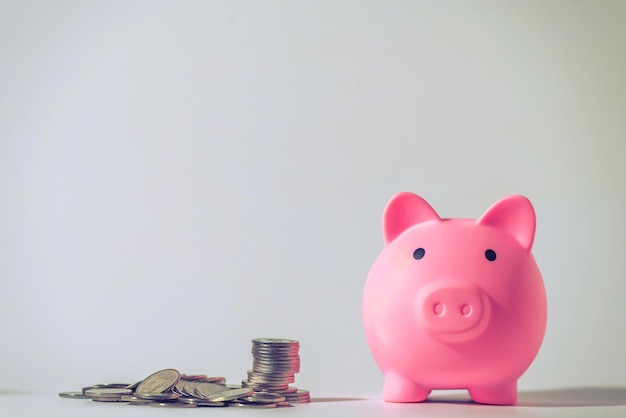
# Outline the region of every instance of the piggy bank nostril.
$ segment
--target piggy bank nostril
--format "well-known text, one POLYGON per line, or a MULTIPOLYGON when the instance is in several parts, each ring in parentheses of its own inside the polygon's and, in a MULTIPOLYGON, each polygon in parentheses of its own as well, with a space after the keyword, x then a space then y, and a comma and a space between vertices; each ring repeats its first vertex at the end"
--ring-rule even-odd
POLYGON ((471 305, 465 304, 464 303, 461 307, 461 314, 464 316, 469 316, 472 310, 471 305))
POLYGON ((435 303, 433 307, 433 310, 436 315, 442 315, 444 311, 444 308, 443 304, 439 303, 435 303))

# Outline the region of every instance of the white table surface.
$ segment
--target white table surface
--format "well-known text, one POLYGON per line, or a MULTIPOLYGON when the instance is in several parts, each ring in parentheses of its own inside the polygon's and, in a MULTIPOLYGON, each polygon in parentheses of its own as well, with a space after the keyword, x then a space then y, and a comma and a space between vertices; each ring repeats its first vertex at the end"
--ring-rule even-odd
POLYGON ((102 403, 85 400, 60 398, 57 393, 41 393, 37 394, 6 391, 0 391, 0 417, 62 417, 66 418, 81 417, 97 418, 112 417, 118 418, 131 417, 248 417, 257 416, 290 417, 444 417, 511 416, 520 417, 626 417, 626 388, 572 388, 529 392, 521 392, 518 405, 505 407, 474 404, 466 401, 467 395, 458 393, 448 394, 444 392, 434 394, 428 402, 416 404, 396 404, 386 403, 373 396, 313 396, 311 404, 296 404, 290 408, 261 410, 257 409, 219 408, 167 409, 144 406, 133 406, 117 403, 102 403))

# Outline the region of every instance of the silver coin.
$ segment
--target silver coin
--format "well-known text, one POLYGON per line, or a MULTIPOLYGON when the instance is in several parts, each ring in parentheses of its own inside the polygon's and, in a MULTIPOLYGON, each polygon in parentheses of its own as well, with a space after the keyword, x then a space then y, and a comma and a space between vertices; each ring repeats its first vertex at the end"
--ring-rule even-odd
POLYGON ((301 359, 285 359, 266 357, 257 356, 253 356, 253 362, 261 364, 268 364, 286 366, 290 366, 301 365, 301 359))
POLYGON ((251 352, 270 353, 296 354, 298 354, 300 347, 298 346, 290 346, 268 345, 253 345, 251 348, 251 352))
POLYGON ((84 393, 88 390, 93 389, 114 388, 128 388, 129 384, 125 383, 102 383, 84 387, 82 388, 82 392, 84 393))
POLYGON ((170 408, 193 408, 198 406, 198 404, 196 403, 190 403, 170 402, 154 402, 150 404, 151 407, 170 408))
POLYGON ((184 381, 181 387, 181 395, 192 398, 197 398, 195 391, 196 386, 202 382, 196 381, 184 381))
POLYGON ((307 403, 311 401, 309 390, 299 389, 294 393, 284 394, 286 401, 287 401, 291 403, 307 403))
POLYGON ((193 375, 181 374, 180 377, 181 380, 191 380, 189 381, 196 380, 202 380, 207 378, 207 376, 205 375, 193 375))
POLYGON ((255 363, 252 370, 255 372, 267 374, 274 374, 293 375, 299 372, 299 368, 286 367, 266 366, 261 366, 255 363))
POLYGON ((138 398, 128 401, 129 405, 149 405, 153 403, 154 403, 154 401, 146 399, 141 399, 138 398))
POLYGON ((300 364, 288 364, 272 363, 260 362, 254 361, 252 369, 254 371, 260 371, 263 369, 270 369, 283 370, 282 374, 293 374, 297 373, 300 369, 300 364))
POLYGON ((252 403, 238 402, 235 402, 228 404, 233 407, 248 408, 259 408, 263 409, 268 408, 276 408, 278 404, 274 403, 252 403))
POLYGON ((248 380, 251 382, 270 382, 293 383, 296 377, 292 374, 265 373, 258 372, 248 373, 248 380))
POLYGON ((206 377, 203 379, 201 379, 201 381, 209 383, 211 383, 223 385, 226 383, 226 378, 224 377, 218 376, 216 377, 206 377))
POLYGON ((295 375, 292 373, 272 373, 260 372, 250 369, 247 372, 249 379, 250 377, 271 378, 281 379, 284 378, 291 378, 295 375))
POLYGON ((196 402, 199 407, 224 407, 228 406, 228 403, 224 402, 214 402, 203 400, 199 400, 196 402))
POLYGON ((289 385, 287 384, 279 385, 271 384, 255 383, 244 381, 242 381, 242 387, 252 388, 256 391, 277 392, 281 392, 288 389, 289 385))
POLYGON ((218 407, 226 406, 228 405, 224 402, 212 402, 200 399, 194 398, 188 398, 180 397, 177 402, 184 403, 193 403, 199 405, 197 406, 218 407))
POLYGON ((180 373, 174 369, 164 369, 149 376, 138 385, 135 391, 137 394, 150 393, 154 393, 170 391, 180 379, 180 373))
POLYGON ((287 385, 295 382, 295 377, 289 378, 273 378, 257 376, 249 376, 248 381, 252 384, 265 384, 278 386, 287 385))
POLYGON ((299 355, 299 347, 288 347, 266 346, 251 346, 251 353, 268 354, 273 354, 291 356, 299 355))
POLYGON ((254 380, 250 380, 250 386, 247 387, 258 387, 271 388, 271 387, 279 389, 287 388, 290 382, 274 381, 266 381, 254 380))
POLYGON ((207 397, 207 400, 214 402, 218 401, 223 402, 238 399, 239 397, 243 397, 251 395, 254 392, 253 389, 247 388, 243 388, 239 389, 227 389, 221 392, 214 393, 207 397))
POLYGON ((275 403, 285 401, 286 399, 285 397, 279 394, 272 392, 254 392, 252 395, 238 398, 240 401, 244 401, 252 403, 275 403))
POLYGON ((101 398, 104 397, 119 397, 125 395, 130 395, 133 393, 131 389, 120 388, 102 387, 104 388, 95 388, 87 390, 84 394, 90 398, 97 397, 101 398))
POLYGON ((290 339, 276 338, 253 338, 252 340, 253 344, 274 344, 295 345, 299 345, 299 341, 290 339))
POLYGON ((91 396, 92 401, 101 402, 122 402, 121 397, 122 396, 117 396, 113 397, 109 396, 91 396))
POLYGON ((291 393, 285 394, 288 397, 293 396, 291 397, 302 396, 310 396, 310 394, 308 390, 302 389, 297 389, 296 391, 291 393))
POLYGON ((251 354, 255 357, 273 359, 296 360, 301 358, 299 354, 298 350, 292 351, 287 351, 265 350, 251 350, 251 354))
POLYGON ((275 362, 294 363, 300 362, 301 358, 298 356, 282 356, 262 354, 253 354, 253 359, 257 361, 275 362))
POLYGON ((188 381, 181 378, 174 386, 172 389, 172 391, 181 395, 186 396, 186 394, 183 389, 184 384, 188 382, 188 381))
POLYGON ((138 386, 141 382, 142 381, 139 381, 133 384, 128 385, 124 388, 130 389, 134 391, 138 386))
POLYGON ((285 389, 278 393, 285 394, 292 393, 296 393, 298 389, 297 387, 293 386, 289 386, 289 387, 285 389))
POLYGON ((299 368, 302 363, 301 361, 287 361, 269 360, 255 357, 251 360, 253 365, 276 367, 290 368, 294 368, 298 367, 299 368))
POLYGON ((210 395, 227 390, 229 389, 224 386, 212 383, 204 382, 198 382, 195 387, 194 395, 202 399, 208 399, 210 395))
POLYGON ((85 395, 82 391, 70 391, 68 392, 61 392, 57 395, 63 398, 82 399, 90 399, 90 397, 85 395))
POLYGON ((281 392, 283 389, 284 391, 284 385, 283 387, 271 386, 262 386, 256 385, 258 386, 254 386, 254 391, 257 392, 281 392))
POLYGON ((255 388, 255 392, 262 392, 277 393, 283 395, 284 395, 288 393, 294 393, 298 390, 297 389, 296 387, 286 385, 282 385, 279 389, 275 390, 270 390, 270 388, 262 386, 256 387, 255 388))
POLYGON ((310 395, 303 395, 293 396, 285 395, 285 400, 290 402, 292 401, 306 399, 310 399, 310 395))
POLYGON ((198 399, 196 398, 185 397, 181 397, 176 401, 186 403, 194 403, 198 401, 198 399))
POLYGON ((138 398, 156 401, 162 402, 169 401, 174 401, 180 398, 180 394, 176 393, 168 392, 170 393, 154 393, 136 394, 135 396, 138 398))

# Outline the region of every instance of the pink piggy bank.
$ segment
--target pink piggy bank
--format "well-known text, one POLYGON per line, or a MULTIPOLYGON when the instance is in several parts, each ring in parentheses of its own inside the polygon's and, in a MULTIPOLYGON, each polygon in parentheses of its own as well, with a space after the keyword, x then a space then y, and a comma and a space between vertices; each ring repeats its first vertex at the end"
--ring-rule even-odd
POLYGON ((383 216, 384 249, 371 268, 364 288, 362 310, 365 334, 374 358, 384 375, 382 398, 389 402, 419 402, 425 400, 432 389, 467 389, 473 401, 488 404, 514 404, 517 399, 517 381, 535 358, 544 336, 547 317, 547 306, 545 290, 540 272, 531 253, 536 224, 534 210, 528 199, 520 195, 506 197, 493 205, 478 219, 442 219, 424 199, 412 193, 399 193, 388 203, 383 216))

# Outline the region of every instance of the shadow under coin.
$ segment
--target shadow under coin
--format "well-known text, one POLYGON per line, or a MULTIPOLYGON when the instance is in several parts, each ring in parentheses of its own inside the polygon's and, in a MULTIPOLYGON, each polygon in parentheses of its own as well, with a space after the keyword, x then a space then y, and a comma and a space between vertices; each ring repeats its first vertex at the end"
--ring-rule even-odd
POLYGON ((340 397, 313 397, 315 398, 311 398, 311 403, 335 402, 356 401, 362 401, 367 400, 366 398, 362 398, 340 397))

